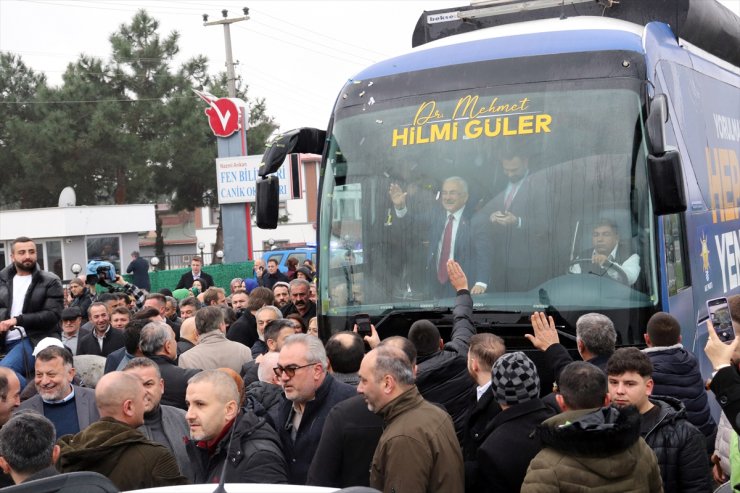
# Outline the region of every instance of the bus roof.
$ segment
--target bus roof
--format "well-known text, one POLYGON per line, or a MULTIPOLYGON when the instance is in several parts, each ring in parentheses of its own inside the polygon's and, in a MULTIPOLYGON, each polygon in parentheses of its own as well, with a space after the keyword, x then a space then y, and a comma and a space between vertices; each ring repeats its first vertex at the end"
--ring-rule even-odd
POLYGON ((632 23, 608 18, 590 17, 574 17, 576 18, 538 20, 503 26, 487 28, 437 40, 418 47, 407 53, 371 66, 355 76, 353 80, 363 80, 406 72, 466 63, 541 55, 598 51, 631 51, 643 53, 642 38, 643 27, 632 23))

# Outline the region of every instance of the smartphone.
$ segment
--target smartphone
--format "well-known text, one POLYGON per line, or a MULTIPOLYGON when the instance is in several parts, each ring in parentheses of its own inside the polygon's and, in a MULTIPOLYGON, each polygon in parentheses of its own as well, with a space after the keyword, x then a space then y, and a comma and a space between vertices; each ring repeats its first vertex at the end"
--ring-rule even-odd
POLYGON ((715 331, 721 341, 728 344, 735 339, 735 332, 732 323, 731 315, 729 309, 727 299, 723 297, 720 298, 712 299, 706 302, 709 317, 712 322, 715 331))
POLYGON ((372 334, 371 327, 371 323, 370 318, 368 314, 355 314, 355 323, 358 328, 358 334, 360 337, 369 336, 372 334))

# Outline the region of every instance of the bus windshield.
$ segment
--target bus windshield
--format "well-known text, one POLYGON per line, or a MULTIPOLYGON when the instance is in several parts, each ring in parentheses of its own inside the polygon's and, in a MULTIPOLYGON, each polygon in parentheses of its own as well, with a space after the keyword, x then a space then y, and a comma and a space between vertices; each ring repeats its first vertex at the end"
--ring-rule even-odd
POLYGON ((410 95, 404 86, 403 96, 336 110, 323 174, 319 262, 325 265, 319 281, 324 315, 349 316, 360 312, 378 316, 391 310, 416 310, 454 306, 455 292, 448 279, 446 260, 457 260, 465 272, 476 310, 528 312, 551 307, 561 310, 592 311, 654 307, 658 301, 654 236, 646 172, 639 80, 614 78, 502 85, 410 95))

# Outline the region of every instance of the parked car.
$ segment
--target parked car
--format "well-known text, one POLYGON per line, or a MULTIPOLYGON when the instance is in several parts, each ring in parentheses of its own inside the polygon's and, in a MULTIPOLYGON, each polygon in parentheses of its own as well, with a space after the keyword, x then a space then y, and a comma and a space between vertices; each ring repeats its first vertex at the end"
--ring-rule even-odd
POLYGON ((264 251, 262 257, 266 264, 269 260, 274 259, 278 261, 278 267, 280 271, 284 273, 287 272, 287 262, 289 258, 295 258, 298 262, 298 267, 300 267, 307 258, 309 259, 316 265, 317 256, 315 247, 304 247, 300 248, 264 251))

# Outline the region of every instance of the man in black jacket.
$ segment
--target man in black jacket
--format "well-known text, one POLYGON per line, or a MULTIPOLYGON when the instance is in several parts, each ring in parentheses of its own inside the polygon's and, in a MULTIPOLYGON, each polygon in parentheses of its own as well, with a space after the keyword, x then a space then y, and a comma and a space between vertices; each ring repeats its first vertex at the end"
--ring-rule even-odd
POLYGON ((653 366, 648 357, 636 347, 619 348, 609 360, 607 367, 609 393, 612 403, 618 407, 635 406, 641 414, 641 435, 656 454, 665 491, 698 492, 712 491, 711 478, 704 435, 687 420, 684 405, 677 399, 669 397, 651 397, 654 384, 652 377, 653 366))
POLYGON ((142 289, 149 291, 151 290, 151 286, 148 272, 149 268, 149 264, 145 259, 141 258, 138 251, 132 251, 131 256, 132 260, 128 266, 126 272, 133 275, 133 284, 142 289))
POLYGON ((207 288, 215 286, 213 278, 208 274, 202 271, 201 268, 203 264, 202 258, 198 256, 194 256, 191 261, 191 271, 184 273, 181 277, 175 289, 191 288, 194 280, 200 280, 204 292, 207 288))
POLYGON ((81 338, 78 344, 77 355, 93 354, 106 357, 113 352, 125 346, 125 340, 122 331, 112 328, 109 322, 110 320, 108 309, 104 303, 100 302, 94 302, 90 307, 88 312, 90 321, 93 325, 92 332, 81 338))
POLYGON ((708 451, 710 455, 714 450, 714 444, 717 431, 717 426, 711 415, 707 394, 697 358, 681 345, 681 327, 677 319, 668 313, 658 312, 648 320, 645 341, 648 347, 642 351, 651 359, 653 366, 654 395, 668 396, 680 399, 686 408, 687 419, 703 433, 706 438, 708 451))
POLYGON ((457 293, 456 303, 453 313, 453 328, 451 340, 445 345, 436 326, 428 320, 420 320, 412 324, 408 336, 418 352, 417 361, 418 366, 416 384, 423 397, 430 402, 441 404, 452 417, 458 439, 462 445, 465 424, 469 413, 469 404, 474 400, 476 384, 469 374, 467 359, 470 339, 477 332, 471 320, 473 304, 468 285, 467 277, 458 263, 450 259, 447 264, 449 281, 457 293))
POLYGON ((475 401, 471 405, 470 415, 466 424, 463 447, 466 484, 466 491, 474 492, 479 489, 475 484, 477 477, 477 453, 478 449, 492 431, 491 424, 494 417, 501 411, 501 407, 495 399, 491 384, 492 375, 491 370, 496 360, 504 354, 506 350, 504 342, 500 337, 490 333, 474 334, 471 339, 468 357, 468 369, 471 376, 477 383, 475 401))
POLYGON ((190 430, 190 439, 186 446, 194 471, 195 483, 215 483, 222 479, 226 482, 237 483, 263 483, 274 484, 287 482, 287 465, 280 448, 280 440, 276 432, 263 418, 248 410, 240 413, 239 392, 233 379, 226 373, 219 370, 206 370, 193 377, 188 385, 186 398, 189 406, 186 416, 190 430))
POLYGON ((281 350, 275 371, 285 392, 285 398, 279 407, 274 421, 281 439, 285 456, 289 467, 289 484, 305 484, 309 467, 318 445, 327 415, 334 405, 356 394, 355 388, 336 380, 327 372, 328 362, 323 345, 318 338, 304 334, 296 334, 287 338, 281 350))
POLYGON ((151 323, 142 329, 139 342, 139 346, 144 356, 152 360, 158 365, 161 377, 164 381, 164 390, 161 400, 162 404, 186 410, 185 394, 189 379, 201 371, 196 369, 183 369, 176 365, 177 347, 173 332, 170 327, 162 323, 151 323))
POLYGON ((60 279, 52 273, 41 270, 37 264, 37 251, 34 241, 26 237, 19 237, 11 243, 11 264, 0 272, 0 336, 4 343, 5 356, 0 362, 0 366, 11 368, 15 371, 23 389, 27 381, 25 376, 33 371, 34 360, 31 353, 34 346, 44 337, 53 337, 60 338, 59 322, 63 305, 64 294, 60 279))

